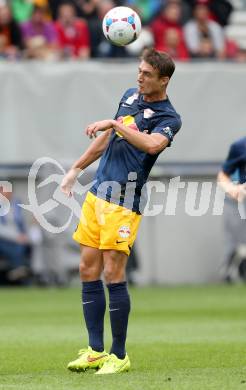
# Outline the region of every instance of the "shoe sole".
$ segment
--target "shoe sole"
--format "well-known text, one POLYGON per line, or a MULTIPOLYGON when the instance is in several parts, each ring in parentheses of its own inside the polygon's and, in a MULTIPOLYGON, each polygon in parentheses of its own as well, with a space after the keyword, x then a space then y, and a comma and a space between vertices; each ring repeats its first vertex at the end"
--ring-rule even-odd
POLYGON ((126 372, 129 372, 130 371, 130 367, 127 367, 129 368, 125 368, 123 371, 119 371, 112 373, 101 373, 97 371, 95 374, 96 375, 110 375, 119 374, 123 373, 122 374, 126 372))
POLYGON ((102 363, 97 367, 91 367, 89 366, 85 368, 79 367, 68 367, 66 368, 72 372, 76 372, 78 373, 87 371, 88 369, 99 370, 101 367, 102 369, 103 363, 102 363))
POLYGON ((75 367, 68 367, 66 368, 72 372, 76 372, 78 373, 82 372, 84 372, 90 367, 85 368, 75 367))
POLYGON ((122 374, 126 373, 130 371, 129 369, 126 370, 112 373, 100 373, 96 372, 95 375, 109 375, 122 374))

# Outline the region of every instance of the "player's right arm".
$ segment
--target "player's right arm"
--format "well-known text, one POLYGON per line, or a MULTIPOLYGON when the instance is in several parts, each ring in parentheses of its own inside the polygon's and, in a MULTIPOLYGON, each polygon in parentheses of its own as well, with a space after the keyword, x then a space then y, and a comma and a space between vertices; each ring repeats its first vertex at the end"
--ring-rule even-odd
POLYGON ((236 184, 231 180, 230 176, 221 170, 218 174, 217 180, 222 189, 233 199, 237 201, 241 201, 245 198, 246 194, 246 188, 245 184, 236 184))
POLYGON ((65 193, 66 195, 71 196, 72 194, 72 188, 74 185, 79 174, 86 168, 99 158, 100 158, 103 153, 106 149, 108 145, 112 129, 108 129, 107 131, 103 132, 96 138, 93 141, 87 149, 81 156, 78 160, 77 159, 64 177, 61 184, 61 191, 65 193))
POLYGON ((222 168, 218 174, 217 179, 218 183, 227 194, 233 199, 237 201, 241 201, 245 198, 246 194, 246 184, 239 184, 232 181, 231 176, 235 173, 238 168, 239 159, 241 151, 238 148, 238 142, 234 142, 230 147, 228 155, 225 161, 222 166, 222 168))
POLYGON ((108 145, 112 129, 109 129, 93 140, 93 141, 87 149, 77 161, 72 165, 71 169, 78 169, 82 170, 86 168, 99 158, 100 158, 103 153, 107 147, 108 145))

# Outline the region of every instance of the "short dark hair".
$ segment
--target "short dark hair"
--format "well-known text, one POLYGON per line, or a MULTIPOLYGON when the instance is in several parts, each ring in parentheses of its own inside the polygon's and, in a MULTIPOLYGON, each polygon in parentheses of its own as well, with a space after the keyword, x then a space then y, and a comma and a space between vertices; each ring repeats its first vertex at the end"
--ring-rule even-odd
POLYGON ((69 0, 62 0, 60 1, 59 2, 59 7, 58 5, 59 10, 62 6, 69 6, 75 10, 76 13, 77 11, 76 6, 74 2, 69 0))
POLYGON ((144 50, 142 54, 141 59, 151 65, 153 68, 158 70, 160 78, 161 77, 166 76, 170 78, 172 78, 171 77, 175 70, 175 64, 171 57, 168 53, 158 51, 153 48, 148 48, 144 50))

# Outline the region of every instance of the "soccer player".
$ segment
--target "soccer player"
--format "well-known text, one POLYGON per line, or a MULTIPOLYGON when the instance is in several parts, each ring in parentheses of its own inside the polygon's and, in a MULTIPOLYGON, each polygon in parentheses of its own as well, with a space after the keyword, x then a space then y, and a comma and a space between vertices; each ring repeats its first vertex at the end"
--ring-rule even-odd
POLYGON ((85 322, 89 337, 89 347, 79 351, 78 358, 67 365, 71 371, 82 371, 89 368, 98 368, 97 374, 110 374, 128 371, 130 367, 130 361, 125 349, 130 302, 125 275, 127 259, 135 239, 140 221, 143 202, 143 188, 152 167, 158 156, 166 147, 171 145, 174 136, 181 127, 181 120, 168 98, 166 91, 169 81, 175 69, 175 64, 168 54, 149 49, 144 51, 138 70, 138 87, 127 90, 121 99, 114 119, 103 120, 90 124, 85 131, 90 138, 102 132, 91 144, 82 156, 73 165, 65 176, 61 185, 61 190, 70 197, 79 172, 101 157, 94 184, 88 193, 82 208, 81 219, 73 237, 81 246, 80 274, 82 283, 82 303, 85 322), (112 346, 109 354, 105 352, 103 339, 105 306, 105 295, 101 277, 102 271, 109 293, 109 307, 112 336, 112 346))
POLYGON ((221 170, 218 175, 218 181, 227 194, 233 199, 237 201, 243 200, 246 194, 246 137, 243 137, 232 144, 230 147, 229 153, 226 160, 223 165, 221 170), (237 180, 233 180, 234 177, 237 180))
POLYGON ((235 253, 241 244, 246 245, 246 223, 245 219, 242 219, 238 212, 237 201, 243 207, 246 213, 246 136, 233 143, 230 147, 228 155, 222 166, 222 168, 218 175, 218 182, 227 194, 229 196, 225 199, 224 222, 225 246, 225 260, 222 268, 223 272, 223 277, 225 281, 231 281, 231 267, 235 253))

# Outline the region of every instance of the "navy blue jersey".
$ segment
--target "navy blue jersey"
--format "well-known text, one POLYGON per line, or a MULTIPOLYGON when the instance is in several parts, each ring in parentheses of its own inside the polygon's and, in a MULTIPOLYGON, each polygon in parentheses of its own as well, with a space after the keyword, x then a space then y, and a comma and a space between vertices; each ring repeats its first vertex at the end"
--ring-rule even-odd
MULTIPOLYGON (((96 182, 90 190, 98 197, 114 203, 119 204, 134 211, 139 212, 139 203, 141 194, 141 190, 147 179, 153 165, 157 159, 159 154, 152 155, 140 150, 128 142, 118 133, 113 131, 107 148, 102 156, 95 178, 96 182), (129 202, 126 199, 126 190, 128 195, 130 187, 134 193, 134 199, 129 202)), ((148 134, 155 133, 160 133, 169 140, 169 146, 170 146, 176 133, 178 132, 181 126, 181 121, 180 116, 173 107, 168 98, 166 100, 154 102, 147 102, 143 100, 143 95, 139 94, 135 87, 126 91, 120 102, 118 110, 114 119, 129 127, 134 131, 140 131, 148 134)))
POLYGON ((246 137, 243 137, 231 145, 227 158, 222 167, 223 172, 231 176, 236 174, 238 178, 239 183, 244 184, 242 183, 246 183, 246 137))

